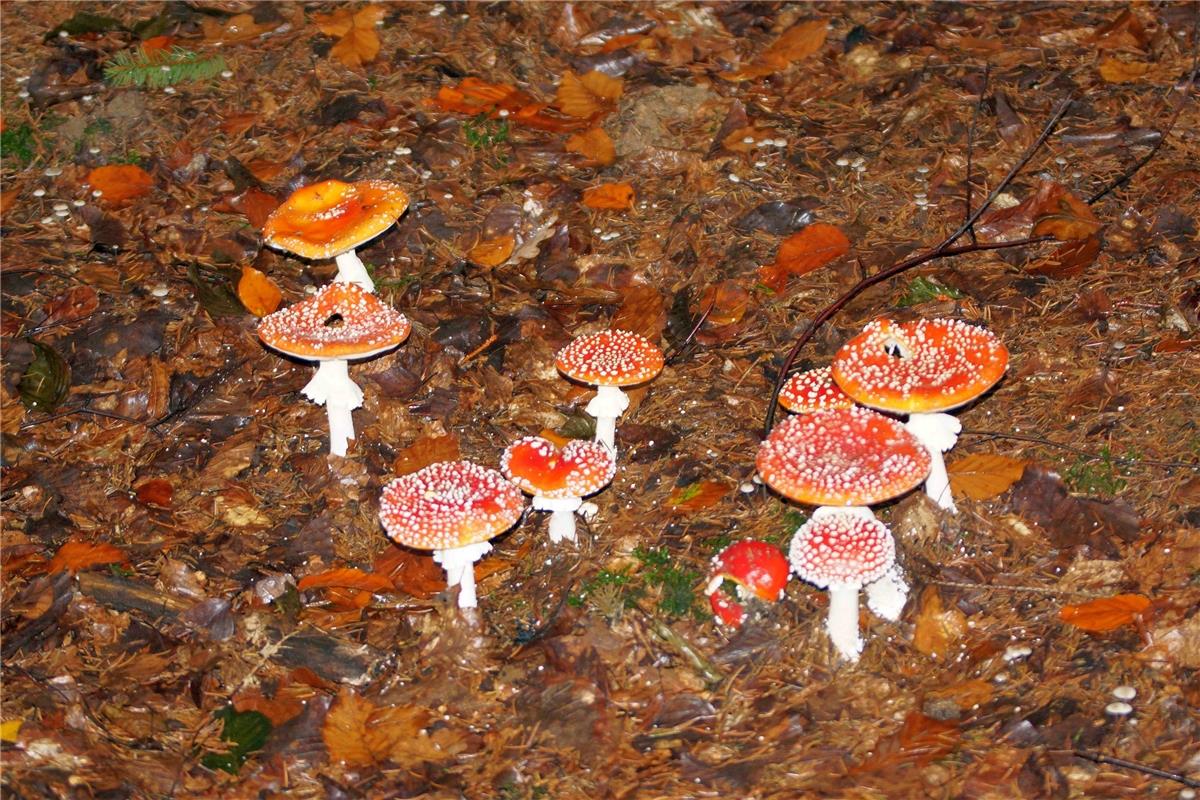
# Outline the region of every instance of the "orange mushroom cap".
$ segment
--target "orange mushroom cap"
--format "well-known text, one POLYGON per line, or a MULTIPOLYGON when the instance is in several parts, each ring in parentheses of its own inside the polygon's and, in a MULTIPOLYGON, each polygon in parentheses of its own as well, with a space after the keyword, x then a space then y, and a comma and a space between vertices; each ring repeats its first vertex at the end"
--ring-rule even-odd
POLYGON ((407 338, 412 327, 404 315, 382 302, 378 297, 353 283, 331 283, 310 298, 264 317, 260 322, 257 331, 261 340, 271 348, 296 357, 319 360, 370 356, 399 345, 407 338), (330 324, 339 318, 340 324, 330 324))
POLYGON ((655 377, 664 366, 663 351, 643 336, 624 330, 613 329, 578 337, 559 352, 556 359, 556 366, 564 375, 581 382, 598 386, 625 386, 643 383, 655 377))
POLYGON ((861 506, 884 501, 904 493, 924 481, 932 463, 927 449, 897 421, 868 409, 855 407, 795 416, 782 421, 760 446, 755 463, 764 481, 781 494, 799 502, 820 506, 861 506))
POLYGON ((981 395, 1003 377, 1009 357, 1005 347, 992 332, 959 320, 920 320, 903 323, 883 319, 873 321, 839 350, 832 364, 832 376, 841 388, 857 402, 882 410, 909 413, 939 412, 962 405, 981 395))
POLYGON ((543 437, 529 436, 512 443, 504 452, 501 459, 501 471, 526 493, 549 498, 584 497, 599 491, 614 478, 616 466, 612 453, 602 444, 592 441, 572 440, 560 449, 543 437))
POLYGON ((380 505, 380 519, 389 537, 402 545, 425 550, 444 550, 484 542, 512 526, 522 516, 525 500, 521 491, 498 472, 468 461, 437 462, 411 474, 394 479, 383 490, 380 505))
POLYGON ((833 381, 830 367, 822 367, 793 375, 786 381, 779 394, 779 401, 787 410, 797 413, 808 413, 820 410, 852 407, 855 401, 850 397, 833 381))
POLYGON ((331 258, 355 248, 388 229, 408 207, 409 197, 399 186, 386 181, 370 180, 348 183, 336 180, 328 180, 299 188, 270 215, 263 229, 264 242, 270 246, 310 259, 331 258))

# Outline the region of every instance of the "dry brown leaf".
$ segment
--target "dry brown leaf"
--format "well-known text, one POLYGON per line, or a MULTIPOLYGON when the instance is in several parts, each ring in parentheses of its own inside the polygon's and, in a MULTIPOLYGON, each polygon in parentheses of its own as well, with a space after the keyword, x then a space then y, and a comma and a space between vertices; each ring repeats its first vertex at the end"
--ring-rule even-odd
POLYGON ((331 761, 344 763, 349 766, 370 766, 377 762, 367 739, 367 727, 371 714, 377 709, 370 701, 360 697, 348 688, 343 688, 326 716, 322 729, 322 735, 331 761))
POLYGON ((612 327, 634 332, 653 341, 659 340, 666 323, 666 314, 662 296, 654 286, 643 284, 634 284, 622 290, 622 303, 612 321, 612 327))
POLYGON ((583 132, 570 135, 563 148, 568 152, 579 153, 595 164, 601 166, 611 165, 615 160, 615 146, 612 140, 602 127, 593 127, 583 132))
POLYGON ((260 271, 250 266, 243 266, 241 275, 237 287, 238 298, 249 312, 258 317, 262 317, 274 312, 279 306, 282 301, 282 293, 273 281, 266 275, 260 271))
POLYGON ((1131 594, 1121 594, 1110 597, 1101 598, 1078 605, 1069 605, 1062 608, 1059 615, 1061 620, 1086 631, 1098 633, 1107 632, 1132 623, 1150 606, 1151 602, 1146 596, 1131 594))
POLYGON ((396 589, 419 599, 428 599, 445 590, 446 584, 444 571, 433 559, 431 554, 420 553, 397 546, 392 546, 385 549, 376 559, 372 567, 375 572, 386 576, 391 580, 396 589))
POLYGON ((470 249, 467 254, 468 259, 473 263, 486 268, 493 268, 505 263, 513 253, 515 246, 515 237, 509 234, 480 242, 470 249))
POLYGON ((171 507, 173 495, 173 485, 168 481, 162 478, 148 479, 137 486, 135 492, 136 499, 144 505, 150 505, 165 508, 171 507))
POLYGON ((994 694, 994 689, 991 683, 980 679, 972 679, 933 690, 927 694, 928 698, 948 700, 954 703, 960 710, 967 711, 976 706, 982 706, 991 700, 994 694))
POLYGON ((93 566, 123 562, 127 561, 127 556, 122 550, 111 544, 104 542, 91 543, 72 540, 63 544, 47 564, 46 571, 51 574, 65 570, 74 573, 81 571, 93 566))
POLYGON ((759 275, 761 282, 773 290, 778 291, 784 287, 790 277, 805 274, 821 267, 849 252, 850 242, 838 227, 824 223, 814 223, 784 239, 780 246, 773 264, 760 268, 759 275))
POLYGON ((742 81, 770 75, 788 68, 791 64, 818 52, 824 44, 828 33, 828 23, 823 20, 806 20, 793 26, 786 31, 747 66, 730 73, 721 73, 722 78, 733 81, 742 81))
POLYGON ((380 47, 380 42, 375 24, 386 15, 387 11, 383 5, 371 4, 354 11, 344 8, 327 15, 318 15, 313 19, 318 28, 327 35, 341 37, 330 50, 330 55, 349 67, 356 69, 374 60, 378 54, 380 47))
POLYGON ((1135 62, 1123 61, 1110 56, 1103 58, 1098 68, 1099 73, 1104 80, 1110 83, 1121 83, 1137 81, 1149 71, 1150 64, 1142 62, 1135 62))
POLYGON ((923 590, 920 597, 919 608, 915 626, 913 644, 919 652, 929 656, 942 658, 948 656, 952 648, 967 631, 965 615, 956 608, 945 608, 939 591, 936 586, 929 585, 923 590))
POLYGON ((101 192, 101 199, 104 203, 114 206, 121 206, 148 193, 154 185, 154 179, 139 166, 128 164, 123 165, 107 165, 93 169, 87 176, 86 181, 95 190, 101 192))
POLYGON ((280 204, 278 198, 266 192, 251 187, 240 196, 240 209, 246 216, 251 225, 256 229, 262 229, 270 215, 280 204))
POLYGON ((1100 237, 1094 233, 1086 238, 1064 242, 1051 254, 1024 268, 1029 273, 1045 275, 1052 278, 1060 278, 1073 277, 1081 274, 1096 261, 1101 249, 1100 237))
POLYGON ((635 192, 630 182, 618 182, 598 185, 584 190, 582 201, 585 206, 593 209, 616 210, 624 210, 632 208, 635 200, 635 192))
POLYGON ((1049 235, 1060 241, 1067 241, 1084 239, 1097 233, 1103 225, 1087 205, 1058 184, 1051 184, 1061 190, 1043 195, 1039 192, 1041 203, 1035 216, 1031 235, 1035 237, 1049 235))
POLYGON ((45 318, 41 323, 41 327, 57 326, 85 318, 95 312, 99 305, 99 296, 94 288, 85 285, 74 287, 55 297, 44 305, 43 310, 45 318))
POLYGON ((583 119, 588 119, 612 110, 623 93, 623 81, 595 70, 590 71, 581 77, 569 70, 563 74, 559 84, 554 105, 567 116, 583 119))
POLYGON ((719 481, 707 480, 681 487, 674 487, 666 502, 674 511, 682 513, 703 510, 716 504, 732 489, 729 485, 719 481))
POLYGON ((308 575, 300 579, 296 587, 302 591, 310 589, 335 587, 360 590, 370 592, 390 591, 394 589, 392 582, 386 576, 376 573, 368 573, 356 568, 339 568, 319 573, 308 575))
POLYGON ((850 775, 877 773, 902 767, 923 766, 952 752, 956 747, 961 736, 958 726, 952 722, 939 720, 916 711, 911 711, 907 715, 901 728, 894 734, 879 741, 865 760, 848 770, 850 775))
POLYGON ((979 501, 991 499, 1002 494, 1021 478, 1025 467, 1025 461, 997 454, 982 453, 968 455, 947 465, 947 470, 952 490, 957 493, 979 501))
POLYGON ((460 453, 457 437, 452 433, 439 436, 428 436, 417 439, 414 443, 401 451, 394 460, 392 467, 393 475, 400 476, 410 474, 434 463, 459 459, 460 453))

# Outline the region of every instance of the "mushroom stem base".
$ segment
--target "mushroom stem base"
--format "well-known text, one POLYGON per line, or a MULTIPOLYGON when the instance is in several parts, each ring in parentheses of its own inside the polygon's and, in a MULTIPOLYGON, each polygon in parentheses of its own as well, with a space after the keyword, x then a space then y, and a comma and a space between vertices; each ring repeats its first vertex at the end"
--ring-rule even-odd
POLYGON ((616 420, 629 407, 629 397, 617 386, 601 386, 597 388, 597 393, 585 408, 586 412, 596 418, 596 434, 595 441, 605 445, 610 451, 615 453, 615 434, 616 420))
POLYGON ((535 495, 532 499, 532 506, 535 510, 552 512, 549 522, 549 538, 552 543, 556 543, 566 540, 573 542, 577 541, 576 521, 574 515, 582 504, 582 498, 577 497, 557 498, 551 498, 535 495))
POLYGON ((859 604, 858 600, 859 588, 857 584, 836 584, 829 586, 830 604, 826 627, 832 642, 840 654, 846 659, 852 662, 858 662, 863 648, 863 641, 859 635, 859 604))
POLYGON ((458 607, 463 608, 473 608, 477 606, 477 600, 473 564, 493 548, 489 542, 481 542, 460 547, 434 551, 433 556, 434 561, 442 565, 447 575, 447 587, 459 586, 458 607))
POLYGON ((348 376, 348 362, 343 359, 321 361, 314 376, 301 392, 313 402, 326 406, 330 432, 330 451, 332 455, 345 456, 349 440, 355 438, 351 411, 361 406, 363 401, 363 391, 348 376))
POLYGON ((957 508, 953 501, 944 459, 942 454, 954 447, 961 429, 961 423, 955 416, 943 413, 934 413, 922 414, 916 413, 910 415, 905 427, 925 445, 931 457, 931 469, 925 483, 925 490, 928 496, 942 508, 953 514, 957 513, 957 508))
POLYGON ((352 248, 351 250, 336 256, 335 260, 338 267, 338 273, 333 282, 348 283, 356 283, 369 292, 374 292, 375 286, 363 263, 352 248))
POLYGON ((906 603, 909 588, 898 566, 894 564, 883 576, 865 586, 868 607, 878 616, 890 621, 897 621, 906 603))

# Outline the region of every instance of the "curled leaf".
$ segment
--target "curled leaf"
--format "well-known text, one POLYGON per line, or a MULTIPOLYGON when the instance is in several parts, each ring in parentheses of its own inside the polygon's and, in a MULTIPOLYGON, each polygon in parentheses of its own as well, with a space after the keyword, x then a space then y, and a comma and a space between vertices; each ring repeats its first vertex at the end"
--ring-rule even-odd
POLYGON ((583 192, 583 203, 587 208, 610 210, 624 210, 632 208, 635 200, 635 192, 630 182, 617 182, 590 187, 583 192))
POLYGON ((238 298, 248 311, 258 317, 263 317, 275 311, 279 306, 282 300, 282 293, 272 280, 262 272, 250 266, 243 266, 237 289, 238 298))
POLYGON ((468 259, 473 263, 486 268, 493 268, 505 263, 513 253, 515 246, 515 239, 513 235, 509 234, 479 242, 467 254, 468 259))
POLYGON ((1101 633, 1113 630, 1132 623, 1151 605, 1150 599, 1142 595, 1130 594, 1120 594, 1111 597, 1101 598, 1078 605, 1068 605, 1060 609, 1059 616, 1062 621, 1089 632, 1101 633))

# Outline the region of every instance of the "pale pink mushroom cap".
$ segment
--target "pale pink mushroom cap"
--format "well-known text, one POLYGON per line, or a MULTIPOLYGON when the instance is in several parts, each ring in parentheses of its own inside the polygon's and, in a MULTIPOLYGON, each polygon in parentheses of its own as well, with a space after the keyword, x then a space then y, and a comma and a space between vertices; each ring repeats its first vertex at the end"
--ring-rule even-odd
POLYGON ((404 315, 389 306, 373 294, 354 283, 332 283, 307 299, 264 317, 258 325, 258 336, 268 346, 287 355, 308 359, 350 359, 370 356, 399 345, 410 333, 411 325, 404 315))
POLYGON ((854 401, 833 381, 830 367, 822 367, 795 374, 788 378, 779 394, 779 401, 786 409, 795 413, 810 413, 814 411, 853 407, 854 401))
POLYGON ((435 463, 414 473, 394 479, 383 490, 380 506, 380 519, 389 537, 400 544, 423 550, 444 550, 487 541, 512 526, 521 516, 525 501, 521 491, 498 472, 467 461, 435 463))
POLYGON ((895 545, 893 537, 884 524, 873 517, 853 513, 835 512, 818 515, 808 521, 796 531, 789 549, 789 558, 793 571, 802 579, 822 588, 839 585, 863 585, 881 578, 895 561, 895 545))
POLYGON ((559 352, 556 358, 556 366, 565 376, 584 383, 597 386, 627 386, 643 383, 655 377, 663 369, 664 359, 662 351, 646 338, 628 331, 613 329, 578 337, 559 352))
POLYGON ((610 483, 615 475, 615 460, 611 452, 603 445, 593 441, 572 440, 560 449, 543 437, 529 436, 512 443, 504 452, 501 459, 501 469, 510 480, 528 494, 551 498, 585 497, 599 491, 610 483))

